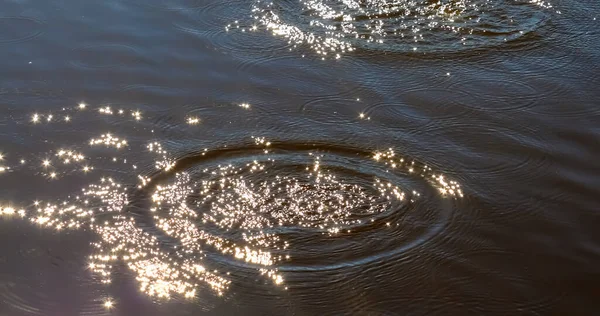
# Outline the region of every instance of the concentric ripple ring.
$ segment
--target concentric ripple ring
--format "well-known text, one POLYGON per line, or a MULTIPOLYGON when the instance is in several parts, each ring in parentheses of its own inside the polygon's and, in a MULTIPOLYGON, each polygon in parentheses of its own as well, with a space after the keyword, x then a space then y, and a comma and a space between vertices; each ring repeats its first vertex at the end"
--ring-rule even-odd
POLYGON ((320 55, 339 58, 340 54, 359 49, 392 52, 451 52, 474 48, 495 46, 520 39, 538 29, 546 19, 546 11, 553 6, 545 1, 533 0, 512 1, 462 0, 458 1, 424 0, 413 1, 403 0, 324 0, 270 1, 256 0, 252 8, 252 16, 258 23, 251 28, 262 27, 277 36, 283 37, 294 45, 308 45, 320 55))
POLYGON ((230 259, 219 259, 241 269, 256 266, 272 273, 277 284, 276 272, 332 270, 364 264, 403 253, 432 239, 443 231, 451 219, 454 200, 463 195, 458 183, 444 179, 442 174, 434 172, 430 167, 406 157, 399 157, 391 150, 379 152, 325 143, 289 142, 267 142, 262 140, 259 145, 244 145, 190 153, 176 160, 168 167, 148 177, 147 184, 134 194, 129 204, 129 211, 135 215, 140 226, 153 227, 172 238, 183 253, 201 252, 199 243, 208 244, 230 259), (369 245, 379 238, 387 238, 396 242, 388 244, 384 241, 378 241, 380 246, 369 245), (364 245, 351 244, 354 239, 360 239, 364 245))

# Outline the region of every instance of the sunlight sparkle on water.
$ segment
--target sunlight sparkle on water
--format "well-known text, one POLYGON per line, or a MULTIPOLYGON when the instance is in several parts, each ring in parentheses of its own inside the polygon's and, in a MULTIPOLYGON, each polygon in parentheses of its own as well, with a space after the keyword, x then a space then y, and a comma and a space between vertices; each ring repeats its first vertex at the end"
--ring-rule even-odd
MULTIPOLYGON (((527 24, 528 12, 523 10, 549 9, 553 7, 548 1, 536 0, 513 1, 509 0, 458 0, 454 1, 428 0, 299 0, 282 5, 280 0, 254 0, 252 7, 252 17, 254 21, 250 29, 254 31, 262 29, 287 40, 294 48, 300 45, 307 45, 323 59, 331 57, 338 59, 345 53, 353 51, 359 46, 368 47, 380 46, 389 48, 395 45, 404 51, 432 47, 436 45, 467 45, 480 42, 493 34, 495 30, 501 29, 497 34, 512 33, 520 30, 520 23, 527 24), (485 35, 477 35, 483 29, 485 35), (510 21, 505 16, 513 16, 510 21), (516 18, 524 20, 514 22, 516 18)), ((239 20, 226 26, 227 31, 240 28, 239 20)))
POLYGON ((112 309, 114 305, 113 301, 111 300, 106 300, 103 305, 107 309, 112 309))
POLYGON ((190 117, 187 119, 187 123, 190 125, 195 125, 199 123, 200 121, 200 119, 196 117, 190 117))
POLYGON ((119 149, 123 147, 127 146, 127 141, 123 139, 116 137, 109 133, 107 133, 102 135, 98 138, 94 138, 89 141, 89 144, 93 146, 99 145, 103 145, 107 147, 113 147, 119 149))
MULTIPOLYGON (((107 171, 90 165, 103 158, 120 159, 120 149, 138 150, 136 160, 128 163, 134 170, 138 164, 154 166, 159 173, 173 170, 178 162, 160 142, 153 141, 137 145, 111 133, 103 133, 99 136, 78 144, 64 144, 45 156, 32 158, 42 163, 29 164, 35 174, 41 174, 57 183, 64 180, 70 169, 63 169, 74 163, 79 177, 93 170, 103 175, 62 200, 45 201, 37 200, 30 206, 1 205, 0 214, 8 217, 17 214, 37 226, 55 230, 84 229, 96 235, 88 261, 88 269, 100 277, 103 283, 112 283, 114 267, 124 265, 133 273, 140 291, 154 297, 169 298, 175 295, 191 299, 197 296, 199 287, 205 287, 222 296, 236 279, 229 272, 212 270, 209 252, 244 263, 275 285, 286 284, 285 276, 278 267, 291 260, 290 251, 295 246, 278 234, 274 228, 290 228, 315 231, 327 238, 352 232, 355 226, 363 224, 361 216, 374 216, 390 211, 392 205, 404 205, 418 200, 421 193, 403 188, 389 180, 373 177, 370 183, 356 183, 328 168, 326 154, 315 152, 296 154, 309 160, 298 173, 286 174, 277 172, 280 163, 272 153, 274 145, 264 137, 252 137, 259 154, 251 161, 215 165, 198 170, 173 172, 172 180, 155 184, 148 174, 139 174, 137 183, 122 183, 107 171), (151 230, 138 222, 140 216, 132 214, 130 202, 138 190, 148 189, 149 204, 140 210, 158 230, 151 230), (91 148, 99 146, 111 152, 110 157, 91 148), (165 236, 175 241, 177 246, 159 241, 165 236), (229 237, 234 230, 240 237, 229 237)), ((419 166, 399 156, 391 149, 363 159, 376 161, 381 168, 416 174, 426 178, 442 197, 463 197, 460 185, 425 166, 419 166)), ((111 115, 110 107, 102 107, 97 111, 85 112, 77 115, 111 115)), ((142 117, 138 111, 122 110, 124 116, 142 117)), ((103 303, 108 310, 115 305, 111 299, 103 303)), ((190 117, 187 124, 195 124, 197 118, 190 117)), ((238 106, 249 108, 250 104, 244 103, 238 106)), ((395 226, 388 221, 384 227, 395 226)), ((96 177, 92 172, 84 177, 96 177)), ((82 102, 77 109, 86 108, 82 102)))

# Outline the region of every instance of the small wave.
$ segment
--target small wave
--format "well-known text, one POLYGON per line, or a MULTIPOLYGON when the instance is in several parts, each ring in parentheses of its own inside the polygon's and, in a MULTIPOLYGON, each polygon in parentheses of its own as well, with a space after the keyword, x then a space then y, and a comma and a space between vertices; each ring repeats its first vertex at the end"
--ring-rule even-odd
POLYGON ((253 3, 252 14, 256 24, 248 27, 252 30, 262 28, 276 35, 284 38, 294 45, 307 45, 325 58, 332 57, 338 58, 344 53, 358 49, 397 52, 444 52, 493 46, 518 39, 536 30, 546 19, 546 10, 552 7, 549 3, 542 1, 505 1, 470 0, 452 1, 430 0, 411 1, 403 0, 313 0, 291 1, 259 1, 253 3))
MULTIPOLYGON (((84 229, 96 235, 87 266, 104 283, 112 283, 115 267, 125 266, 133 273, 141 291, 153 297, 166 298, 176 297, 195 298, 200 288, 208 288, 218 295, 227 293, 232 283, 244 283, 253 274, 262 275, 276 285, 287 288, 286 274, 307 271, 331 271, 348 267, 358 267, 394 256, 400 256, 432 240, 442 232, 452 219, 454 205, 463 195, 460 185, 424 164, 391 150, 380 151, 322 142, 277 141, 270 142, 261 137, 237 146, 226 145, 185 154, 178 158, 168 152, 161 143, 150 141, 141 148, 133 147, 145 141, 131 142, 125 137, 108 132, 89 140, 87 150, 83 144, 67 146, 39 156, 49 157, 33 168, 35 174, 53 182, 103 171, 109 173, 98 181, 88 181, 79 192, 62 199, 39 200, 29 206, 1 206, 0 214, 22 218, 36 225, 58 231, 84 229), (126 175, 137 172, 138 166, 146 169, 138 177, 138 182, 131 182, 126 175), (148 166, 154 166, 156 172, 148 172, 148 166)), ((142 124, 145 115, 136 110, 115 109, 104 105, 91 113, 83 103, 72 109, 64 108, 62 114, 32 115, 31 124, 69 124, 72 119, 84 119, 86 113, 98 116, 129 118, 129 125, 142 124)), ((18 164, 6 167, 12 174, 22 174, 28 170, 25 158, 18 164)))

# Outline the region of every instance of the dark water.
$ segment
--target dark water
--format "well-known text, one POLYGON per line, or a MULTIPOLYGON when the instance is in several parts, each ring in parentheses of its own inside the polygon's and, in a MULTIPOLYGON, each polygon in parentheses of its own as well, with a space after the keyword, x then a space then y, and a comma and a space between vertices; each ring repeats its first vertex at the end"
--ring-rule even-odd
POLYGON ((0 247, 0 315, 576 315, 596 315, 600 309, 600 215, 600 91, 600 3, 590 0, 339 1, 331 0, 234 1, 192 0, 40 1, 12 0, 0 2, 0 247))

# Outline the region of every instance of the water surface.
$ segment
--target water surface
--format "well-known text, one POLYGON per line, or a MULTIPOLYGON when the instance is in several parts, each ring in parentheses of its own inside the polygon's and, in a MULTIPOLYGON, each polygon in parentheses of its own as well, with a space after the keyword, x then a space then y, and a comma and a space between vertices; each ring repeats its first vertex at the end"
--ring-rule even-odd
POLYGON ((454 0, 323 0, 223 1, 203 0, 36 1, 19 0, 1 2, 0 27, 0 236, 0 315, 524 315, 596 315, 600 246, 598 232, 600 125, 598 2, 587 0, 454 0))

